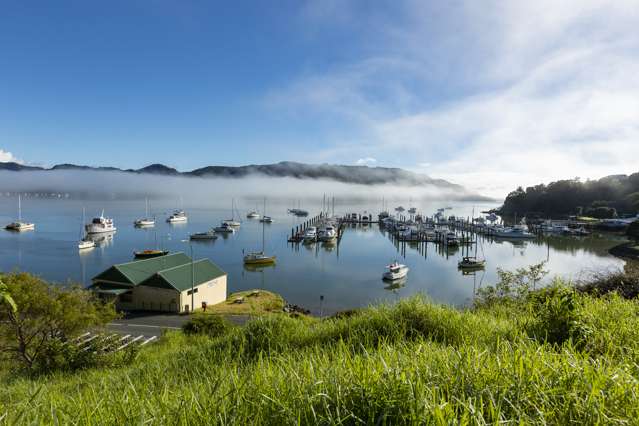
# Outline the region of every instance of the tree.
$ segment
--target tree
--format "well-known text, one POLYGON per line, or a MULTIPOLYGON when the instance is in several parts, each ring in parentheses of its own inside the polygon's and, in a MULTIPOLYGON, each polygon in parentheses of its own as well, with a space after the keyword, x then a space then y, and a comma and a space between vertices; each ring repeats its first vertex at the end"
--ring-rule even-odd
POLYGON ((0 304, 4 304, 8 306, 9 310, 14 313, 18 312, 17 311, 17 307, 11 295, 7 286, 0 279, 0 304))
POLYGON ((12 300, 13 302, 0 304, 0 355, 29 370, 46 361, 46 357, 51 356, 51 347, 64 342, 90 328, 104 325, 117 317, 113 304, 105 304, 100 301, 90 292, 78 286, 65 287, 49 284, 38 277, 25 273, 3 275, 4 285, 3 301, 12 300), (10 299, 6 298, 8 292, 10 299))

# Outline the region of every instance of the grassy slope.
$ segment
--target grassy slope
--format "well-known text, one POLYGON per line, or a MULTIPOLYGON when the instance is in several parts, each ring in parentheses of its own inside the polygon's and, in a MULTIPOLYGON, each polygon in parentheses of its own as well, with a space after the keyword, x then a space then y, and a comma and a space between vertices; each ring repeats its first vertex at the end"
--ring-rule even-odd
POLYGON ((450 421, 493 422, 505 419, 557 423, 636 422, 639 414, 639 301, 579 298, 581 323, 587 337, 578 351, 570 342, 558 348, 532 340, 522 331, 530 316, 506 306, 465 313, 412 298, 394 307, 376 307, 349 318, 309 322, 277 315, 255 320, 219 338, 187 337, 179 333, 170 334, 159 344, 144 350, 132 366, 116 370, 94 370, 36 379, 5 379, 0 388, 0 416, 6 424, 33 422, 90 423, 130 423, 203 424, 212 422, 233 424, 362 423, 446 423, 450 421))
MULTIPOLYGON (((243 315, 260 315, 272 312, 281 312, 285 304, 284 300, 280 295, 264 290, 248 290, 234 293, 229 296, 226 301, 213 305, 207 307, 206 314, 243 315), (243 303, 235 303, 236 298, 243 298, 243 303)), ((202 309, 198 309, 197 312, 202 312, 202 309)))

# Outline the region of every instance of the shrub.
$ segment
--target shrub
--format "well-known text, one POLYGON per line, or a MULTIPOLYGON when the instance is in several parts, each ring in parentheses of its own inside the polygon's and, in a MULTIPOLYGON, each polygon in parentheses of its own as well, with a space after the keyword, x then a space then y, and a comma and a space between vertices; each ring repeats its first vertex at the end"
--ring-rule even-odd
POLYGON ((59 341, 63 342, 88 329, 104 325, 117 317, 113 304, 105 304, 95 298, 92 293, 78 286, 65 287, 49 284, 37 277, 26 273, 14 273, 2 276, 5 287, 4 292, 9 294, 14 303, 0 303, 0 354, 14 367, 30 370, 39 365, 58 365, 55 361, 46 358, 57 352, 51 349, 59 341))
POLYGON ((612 293, 616 293, 626 299, 633 299, 639 297, 639 268, 636 267, 629 263, 626 267, 626 270, 620 270, 612 272, 595 273, 586 280, 578 284, 577 289, 580 292, 595 296, 601 296, 612 293))
POLYGON ((553 285, 536 291, 532 293, 528 296, 531 312, 534 318, 532 322, 528 324, 527 330, 529 334, 536 339, 545 342, 553 344, 562 344, 578 334, 580 326, 578 307, 575 290, 558 283, 554 283, 553 285))
POLYGON ((203 334, 207 335, 211 337, 216 337, 224 335, 229 330, 230 326, 229 321, 218 315, 196 314, 187 322, 182 326, 183 332, 188 335, 203 334))

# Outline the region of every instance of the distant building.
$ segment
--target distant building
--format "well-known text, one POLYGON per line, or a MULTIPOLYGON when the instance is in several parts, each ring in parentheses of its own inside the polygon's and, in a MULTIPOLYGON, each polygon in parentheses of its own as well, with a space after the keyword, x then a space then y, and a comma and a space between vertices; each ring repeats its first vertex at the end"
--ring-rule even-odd
POLYGON ((226 300, 227 288, 227 274, 208 259, 202 259, 191 263, 191 258, 180 252, 163 256, 114 265, 93 278, 90 289, 99 294, 102 298, 115 301, 116 308, 122 310, 141 310, 183 313, 193 310, 191 292, 193 278, 194 307, 199 308, 205 301, 209 306, 226 300))

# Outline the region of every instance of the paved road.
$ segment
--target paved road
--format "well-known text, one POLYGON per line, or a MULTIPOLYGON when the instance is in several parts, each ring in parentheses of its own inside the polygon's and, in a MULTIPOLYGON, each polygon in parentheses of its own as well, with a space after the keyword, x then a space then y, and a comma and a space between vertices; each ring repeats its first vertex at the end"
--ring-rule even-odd
MULTIPOLYGON (((107 327, 110 331, 121 334, 142 335, 149 337, 154 336, 160 337, 164 330, 180 330, 183 324, 190 319, 190 315, 181 315, 165 313, 128 313, 125 317, 110 323, 107 327)), ((227 316, 226 318, 231 322, 237 325, 243 325, 250 317, 242 315, 240 316, 227 316)))

